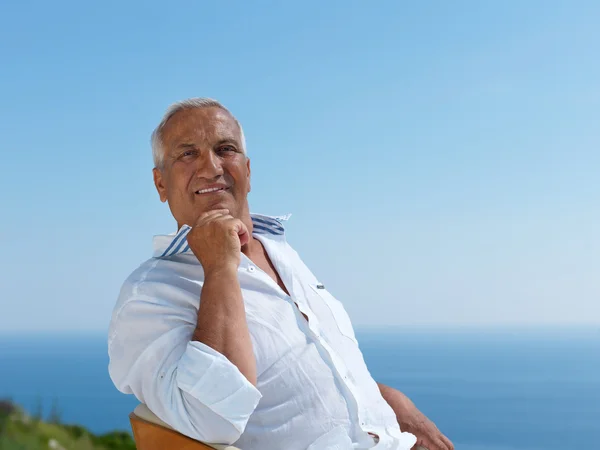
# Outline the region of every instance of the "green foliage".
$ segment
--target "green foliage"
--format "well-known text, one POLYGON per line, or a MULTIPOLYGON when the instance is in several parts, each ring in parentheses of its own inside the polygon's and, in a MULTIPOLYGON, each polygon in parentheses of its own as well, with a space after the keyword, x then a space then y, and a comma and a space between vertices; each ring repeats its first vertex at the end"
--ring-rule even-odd
POLYGON ((70 435, 72 437, 75 439, 79 439, 85 436, 90 436, 90 432, 88 431, 83 427, 79 425, 63 425, 63 427, 70 435))
POLYGON ((60 424, 61 422, 61 411, 58 404, 58 400, 54 398, 52 404, 48 419, 48 422, 52 424, 60 424))
MULTIPOLYGON (((10 417, 14 412, 14 408, 13 403, 7 400, 2 400, 4 401, 0 401, 0 436, 4 434, 4 431, 10 419, 10 417)), ((3 448, 0 446, 0 450, 3 448)))
POLYGON ((38 440, 33 437, 24 436, 18 439, 14 438, 8 436, 0 435, 0 450, 36 450, 44 448, 46 450, 48 446, 44 447, 40 447, 38 440))
POLYGON ((43 403, 42 399, 40 395, 39 394, 36 398, 36 404, 34 408, 32 417, 34 421, 38 422, 42 420, 43 420, 43 403))
POLYGON ((79 425, 65 425, 60 423, 60 410, 56 401, 53 404, 48 423, 41 420, 41 414, 30 417, 9 401, 0 401, 0 450, 48 450, 50 440, 55 440, 64 450, 136 450, 135 444, 131 435, 123 430, 100 435, 95 435, 85 428, 79 425))
POLYGON ((91 438, 93 443, 108 450, 136 450, 136 446, 132 437, 129 433, 125 432, 117 432, 119 431, 105 434, 101 436, 91 438))

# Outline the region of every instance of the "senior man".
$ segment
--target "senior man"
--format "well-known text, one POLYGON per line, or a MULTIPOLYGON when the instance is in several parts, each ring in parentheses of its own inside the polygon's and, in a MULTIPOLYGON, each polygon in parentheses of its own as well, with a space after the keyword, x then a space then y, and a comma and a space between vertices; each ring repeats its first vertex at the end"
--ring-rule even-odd
POLYGON ((432 450, 454 449, 450 441, 399 391, 373 381, 357 343, 352 324, 341 303, 333 297, 307 267, 285 239, 283 219, 250 213, 247 197, 250 191, 250 167, 242 128, 232 114, 218 102, 208 99, 190 99, 173 105, 153 133, 154 182, 161 201, 167 203, 178 227, 178 233, 154 237, 154 256, 127 277, 113 313, 109 333, 110 376, 120 392, 132 393, 161 419, 184 435, 209 443, 235 444, 244 450, 411 449, 416 443, 432 450))

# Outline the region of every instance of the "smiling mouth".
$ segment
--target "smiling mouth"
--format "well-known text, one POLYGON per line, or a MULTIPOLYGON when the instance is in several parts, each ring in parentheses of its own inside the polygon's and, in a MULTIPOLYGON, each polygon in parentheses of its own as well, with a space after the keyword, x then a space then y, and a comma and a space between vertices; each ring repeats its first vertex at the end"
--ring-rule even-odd
POLYGON ((230 188, 224 187, 214 187, 210 188, 202 189, 195 191, 195 194, 201 195, 214 193, 223 192, 229 189, 230 188))

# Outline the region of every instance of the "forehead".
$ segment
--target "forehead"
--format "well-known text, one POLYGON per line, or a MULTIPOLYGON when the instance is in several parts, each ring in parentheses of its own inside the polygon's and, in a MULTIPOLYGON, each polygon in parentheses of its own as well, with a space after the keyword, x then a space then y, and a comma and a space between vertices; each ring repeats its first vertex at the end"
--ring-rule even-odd
POLYGON ((206 107, 204 108, 194 108, 181 110, 174 114, 165 124, 162 131, 162 140, 165 147, 169 148, 184 143, 205 144, 210 145, 216 141, 225 140, 231 140, 239 142, 241 138, 239 127, 234 118, 226 111, 217 107, 206 107))

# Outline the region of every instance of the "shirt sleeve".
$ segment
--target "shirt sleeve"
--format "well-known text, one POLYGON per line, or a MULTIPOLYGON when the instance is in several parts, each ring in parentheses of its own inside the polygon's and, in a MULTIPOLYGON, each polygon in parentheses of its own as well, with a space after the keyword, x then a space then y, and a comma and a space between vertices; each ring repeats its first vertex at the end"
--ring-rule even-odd
POLYGON ((192 306, 188 312, 182 307, 175 307, 157 299, 140 297, 128 299, 112 319, 109 334, 109 373, 114 384, 121 392, 132 393, 163 421, 181 433, 194 439, 209 443, 232 444, 238 440, 261 397, 260 393, 226 357, 205 344, 191 340, 195 324, 196 309, 192 306))
POLYGON ((188 343, 186 350, 179 363, 177 378, 177 384, 180 389, 196 399, 220 416, 226 418, 242 433, 250 414, 256 407, 261 397, 260 393, 235 366, 224 356, 210 347, 200 342, 193 341, 188 343))

